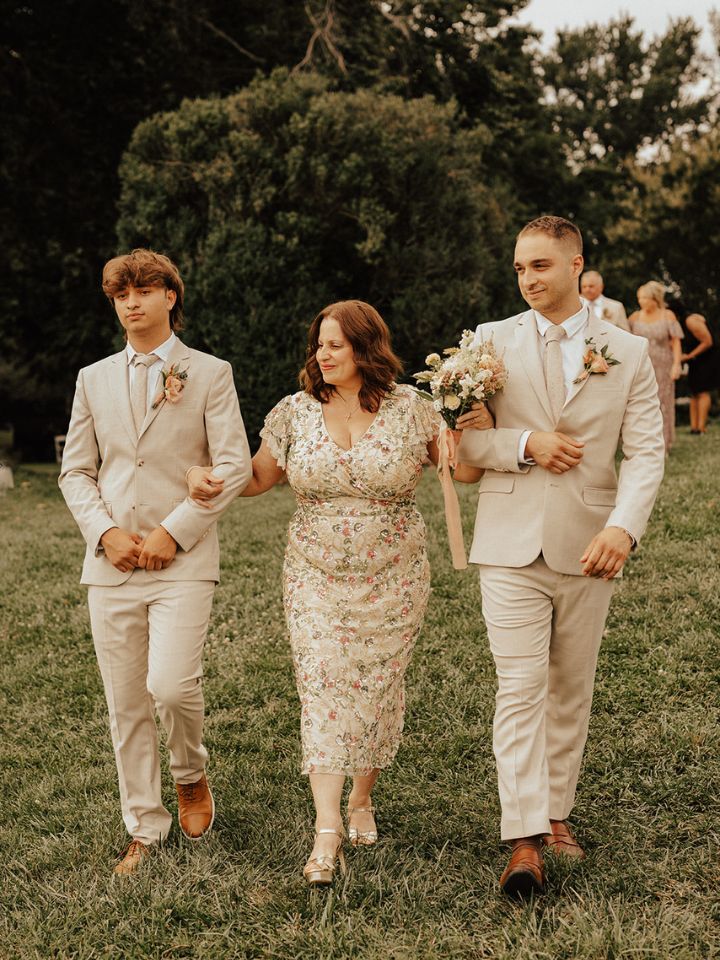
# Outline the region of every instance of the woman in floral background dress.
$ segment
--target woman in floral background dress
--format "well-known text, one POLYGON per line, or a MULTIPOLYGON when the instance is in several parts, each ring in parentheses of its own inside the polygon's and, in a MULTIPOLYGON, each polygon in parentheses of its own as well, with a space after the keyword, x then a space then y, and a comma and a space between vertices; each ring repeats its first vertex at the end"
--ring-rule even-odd
POLYGON ((685 335, 674 313, 665 306, 665 289, 658 281, 651 281, 638 288, 637 297, 641 309, 633 313, 629 318, 630 329, 633 334, 646 337, 649 342, 649 354, 656 376, 663 419, 666 454, 670 452, 675 436, 675 381, 679 378, 681 370, 681 340, 685 335))
MULTIPOLYGON (((281 400, 266 417, 262 445, 253 459, 253 478, 242 496, 258 496, 286 476, 297 498, 297 510, 290 523, 284 570, 284 603, 301 706, 302 772, 309 775, 316 811, 316 840, 303 874, 312 886, 331 883, 343 837, 341 799, 346 775, 353 778, 348 803, 348 831, 352 844, 371 845, 378 839, 371 793, 381 769, 391 764, 400 743, 404 716, 404 676, 423 621, 430 585, 424 522, 415 504, 415 491, 426 457, 437 463, 436 437, 442 421, 430 402, 411 387, 394 383, 402 368, 391 347, 388 328, 373 307, 360 301, 343 301, 324 308, 309 329, 306 365, 301 374, 302 391, 281 400)), ((462 465, 455 473, 456 480, 475 483, 482 471, 462 465)), ((210 496, 209 484, 189 479, 192 497, 210 496)), ((476 426, 493 424, 485 408, 476 411, 476 426)))

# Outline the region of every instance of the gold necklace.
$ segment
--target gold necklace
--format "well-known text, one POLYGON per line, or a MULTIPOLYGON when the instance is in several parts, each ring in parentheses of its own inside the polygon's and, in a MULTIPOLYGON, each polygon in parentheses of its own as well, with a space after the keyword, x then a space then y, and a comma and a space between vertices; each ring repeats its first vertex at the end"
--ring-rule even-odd
MULTIPOLYGON (((360 409, 361 405, 358 399, 358 402, 356 406, 350 410, 351 411, 344 416, 347 423, 356 412, 360 409)), ((336 387, 336 392, 344 404, 347 410, 348 403, 336 387)))

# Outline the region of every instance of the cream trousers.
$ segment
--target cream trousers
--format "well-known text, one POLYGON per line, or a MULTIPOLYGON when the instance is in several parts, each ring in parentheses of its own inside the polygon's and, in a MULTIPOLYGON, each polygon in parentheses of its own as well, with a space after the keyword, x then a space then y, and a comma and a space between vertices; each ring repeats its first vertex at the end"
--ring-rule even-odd
POLYGON ((614 583, 591 578, 561 574, 552 571, 541 556, 530 565, 516 568, 481 565, 480 576, 483 612, 498 679, 493 739, 502 814, 501 837, 506 840, 550 832, 549 819, 566 820, 572 808, 588 729, 597 658, 614 583))
POLYGON ((160 581, 138 568, 125 583, 117 586, 89 586, 88 599, 92 632, 109 711, 110 726, 118 773, 123 820, 131 837, 149 844, 165 839, 173 818, 163 806, 155 709, 167 734, 171 773, 176 783, 195 783, 204 772, 208 755, 202 743, 204 704, 202 684, 202 658, 215 585, 213 581, 160 581))

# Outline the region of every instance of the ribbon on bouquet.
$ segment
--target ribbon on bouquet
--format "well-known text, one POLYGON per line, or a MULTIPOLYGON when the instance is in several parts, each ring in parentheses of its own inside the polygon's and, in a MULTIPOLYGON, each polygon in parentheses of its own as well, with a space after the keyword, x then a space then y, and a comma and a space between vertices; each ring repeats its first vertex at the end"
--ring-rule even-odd
POLYGON ((438 437, 439 460, 437 470, 443 493, 446 522, 451 555, 454 569, 460 570, 467 568, 467 562, 464 543, 459 503, 452 477, 451 472, 457 465, 457 451, 454 437, 446 422, 443 420, 438 437))

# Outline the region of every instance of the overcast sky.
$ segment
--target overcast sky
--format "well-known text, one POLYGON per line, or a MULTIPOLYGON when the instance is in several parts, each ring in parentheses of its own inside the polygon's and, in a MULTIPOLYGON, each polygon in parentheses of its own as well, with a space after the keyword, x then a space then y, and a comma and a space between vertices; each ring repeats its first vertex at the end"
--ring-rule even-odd
POLYGON ((606 23, 619 15, 627 13, 634 18, 636 25, 649 36, 665 32, 670 18, 690 16, 705 29, 703 48, 708 53, 713 51, 708 22, 708 14, 711 9, 720 7, 720 0, 631 0, 530 0, 529 4, 518 17, 519 22, 529 23, 544 33, 543 46, 549 46, 552 42, 557 29, 580 27, 592 23, 606 23))

